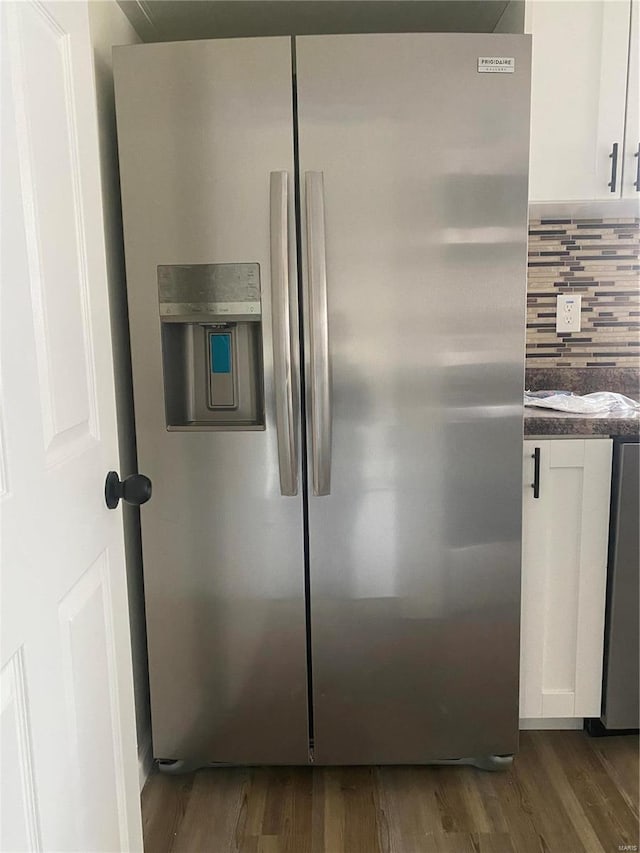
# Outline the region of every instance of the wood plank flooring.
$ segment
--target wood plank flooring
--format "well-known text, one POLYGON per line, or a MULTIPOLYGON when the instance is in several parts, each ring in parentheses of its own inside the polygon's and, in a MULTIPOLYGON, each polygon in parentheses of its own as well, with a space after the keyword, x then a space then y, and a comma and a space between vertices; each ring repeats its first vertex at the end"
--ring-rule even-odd
POLYGON ((167 776, 154 771, 141 795, 146 853, 349 853, 612 853, 638 850, 638 737, 591 738, 579 731, 522 732, 520 752, 510 771, 490 773, 466 767, 223 768, 205 769, 183 776, 167 776))

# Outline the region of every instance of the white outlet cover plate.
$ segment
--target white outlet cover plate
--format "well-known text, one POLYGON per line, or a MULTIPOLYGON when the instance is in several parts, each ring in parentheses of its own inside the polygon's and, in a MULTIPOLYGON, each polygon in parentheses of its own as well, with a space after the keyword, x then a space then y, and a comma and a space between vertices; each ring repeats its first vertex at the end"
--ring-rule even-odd
POLYGON ((557 297, 556 322, 556 332, 569 332, 580 331, 581 327, 581 295, 572 293, 570 294, 559 294, 557 297))

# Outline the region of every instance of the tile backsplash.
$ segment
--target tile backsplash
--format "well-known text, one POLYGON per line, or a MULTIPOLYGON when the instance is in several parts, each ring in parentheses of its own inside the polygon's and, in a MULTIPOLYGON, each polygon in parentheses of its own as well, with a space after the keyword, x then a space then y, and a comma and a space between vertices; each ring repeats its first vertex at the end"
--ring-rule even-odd
POLYGON ((530 219, 527 298, 527 328, 526 367, 640 367, 640 219, 547 219, 530 219), (580 332, 556 333, 555 328, 557 293, 582 294, 582 327, 580 332))

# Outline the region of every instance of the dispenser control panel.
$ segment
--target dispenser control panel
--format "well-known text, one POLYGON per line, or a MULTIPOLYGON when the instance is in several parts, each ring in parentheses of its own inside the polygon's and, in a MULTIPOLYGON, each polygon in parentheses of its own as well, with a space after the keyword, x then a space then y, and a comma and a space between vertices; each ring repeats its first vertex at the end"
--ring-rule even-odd
POLYGON ((265 428, 263 350, 260 271, 259 263, 232 263, 226 264, 157 265, 157 277, 161 333, 166 425, 169 430, 260 430, 265 428))
POLYGON ((261 319, 260 271, 258 263, 231 263, 222 264, 159 265, 157 269, 160 312, 161 317, 167 319, 184 316, 200 315, 240 317, 247 320, 252 318, 261 319))

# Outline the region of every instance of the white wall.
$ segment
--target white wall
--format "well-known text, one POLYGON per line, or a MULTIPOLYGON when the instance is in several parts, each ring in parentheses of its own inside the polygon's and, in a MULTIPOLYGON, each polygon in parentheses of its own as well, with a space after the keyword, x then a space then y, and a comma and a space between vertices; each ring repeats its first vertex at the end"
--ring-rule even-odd
MULTIPOLYGON (((88 4, 95 74, 108 279, 109 284, 120 453, 120 478, 137 471, 137 467, 127 305, 122 231, 112 69, 112 45, 139 43, 140 38, 115 0, 91 0, 88 4)), ((151 761, 151 738, 142 562, 139 508, 123 505, 129 603, 135 696, 138 752, 142 783, 146 777, 151 761)))
MULTIPOLYGON (((492 32, 508 5, 520 6, 520 28, 515 30, 502 29, 501 32, 523 32, 524 0, 463 0, 357 0, 304 0, 207 0, 188 2, 178 0, 118 0, 145 41, 151 42, 189 39, 344 33, 407 32, 492 32)), ((515 9, 509 9, 508 19, 514 15, 515 9)))

